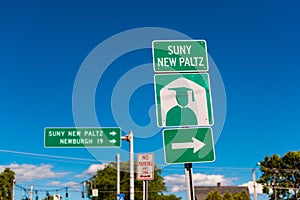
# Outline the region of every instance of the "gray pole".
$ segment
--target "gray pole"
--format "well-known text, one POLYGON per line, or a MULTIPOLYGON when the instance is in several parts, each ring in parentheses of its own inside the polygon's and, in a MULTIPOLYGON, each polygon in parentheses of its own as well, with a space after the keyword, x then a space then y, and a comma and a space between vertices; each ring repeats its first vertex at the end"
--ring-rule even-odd
POLYGON ((134 200, 134 153, 133 136, 133 132, 131 131, 129 132, 130 148, 130 200, 134 200))
POLYGON ((275 175, 276 170, 274 173, 274 192, 273 190, 274 194, 274 199, 277 200, 276 186, 276 173, 275 175))
POLYGON ((120 194, 120 154, 117 154, 116 157, 117 172, 117 195, 120 194))
POLYGON ((12 200, 16 199, 14 198, 15 194, 15 186, 16 182, 14 178, 13 182, 12 193, 12 200))
POLYGON ((31 185, 30 190, 30 200, 32 200, 33 189, 33 185, 31 185))
POLYGON ((143 200, 146 200, 146 184, 144 179, 143 182, 143 200))
POLYGON ((143 180, 143 200, 148 200, 148 181, 147 180, 143 180))
POLYGON ((186 163, 184 164, 185 168, 186 182, 187 196, 187 200, 195 200, 194 187, 192 175, 192 163, 186 163))
POLYGON ((252 179, 253 183, 254 195, 254 200, 257 200, 257 196, 256 185, 256 179, 255 172, 255 168, 252 168, 252 179))
POLYGON ((145 183, 145 200, 148 200, 148 180, 146 180, 145 183))
MULTIPOLYGON (((20 189, 20 200, 22 200, 22 189, 20 189)), ((25 192, 26 194, 26 191, 25 192)))
POLYGON ((130 200, 134 200, 134 153, 133 136, 133 132, 130 130, 128 135, 121 137, 121 139, 126 141, 129 142, 130 142, 130 200))
POLYGON ((190 190, 189 177, 189 173, 186 167, 185 169, 185 176, 186 188, 187 200, 191 200, 190 197, 191 197, 190 190))

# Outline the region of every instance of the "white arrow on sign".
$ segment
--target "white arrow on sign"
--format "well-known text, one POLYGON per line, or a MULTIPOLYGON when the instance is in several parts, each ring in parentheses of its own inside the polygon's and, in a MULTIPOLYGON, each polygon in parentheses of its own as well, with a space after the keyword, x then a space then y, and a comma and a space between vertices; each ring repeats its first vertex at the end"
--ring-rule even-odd
POLYGON ((109 135, 115 136, 117 133, 114 131, 108 133, 111 134, 109 135))
POLYGON ((177 143, 172 143, 172 149, 181 149, 194 148, 193 153, 195 153, 203 147, 205 146, 205 143, 202 142, 193 137, 192 138, 193 142, 189 142, 177 143))
POLYGON ((109 140, 109 142, 114 144, 115 142, 116 144, 116 140, 114 138, 113 140, 109 140))

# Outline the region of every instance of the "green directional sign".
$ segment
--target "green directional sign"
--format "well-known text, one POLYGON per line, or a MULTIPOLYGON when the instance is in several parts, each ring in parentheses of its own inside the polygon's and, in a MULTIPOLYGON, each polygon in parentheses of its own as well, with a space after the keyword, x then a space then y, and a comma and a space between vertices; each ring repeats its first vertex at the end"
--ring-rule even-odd
POLYGON ((154 72, 191 72, 208 71, 208 65, 207 46, 205 40, 157 40, 152 42, 153 60, 154 72))
POLYGON ((177 73, 173 74, 155 74, 155 86, 157 122, 159 127, 171 127, 194 126, 213 126, 213 113, 211 95, 210 90, 210 86, 209 75, 206 73, 188 73, 180 74, 177 73))
POLYGON ((181 129, 167 129, 163 131, 163 136, 165 159, 166 163, 170 164, 173 163, 183 163, 206 162, 210 162, 215 160, 214 143, 212 133, 212 128, 183 128, 181 129))
POLYGON ((61 128, 57 128, 47 127, 44 132, 45 136, 45 141, 44 146, 47 147, 99 147, 97 148, 104 147, 121 147, 121 129, 117 127, 118 128, 61 128))

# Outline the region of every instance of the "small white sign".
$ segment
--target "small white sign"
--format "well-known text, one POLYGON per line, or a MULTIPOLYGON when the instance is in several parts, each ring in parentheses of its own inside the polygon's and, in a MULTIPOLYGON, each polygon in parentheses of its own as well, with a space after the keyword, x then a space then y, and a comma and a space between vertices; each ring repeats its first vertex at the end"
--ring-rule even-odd
POLYGON ((92 189, 92 196, 94 197, 98 197, 98 189, 92 189))
POLYGON ((60 200, 61 198, 62 197, 58 194, 54 194, 53 199, 56 200, 60 200))
POLYGON ((153 180, 154 178, 154 154, 152 153, 148 154, 138 154, 137 157, 137 180, 153 180))

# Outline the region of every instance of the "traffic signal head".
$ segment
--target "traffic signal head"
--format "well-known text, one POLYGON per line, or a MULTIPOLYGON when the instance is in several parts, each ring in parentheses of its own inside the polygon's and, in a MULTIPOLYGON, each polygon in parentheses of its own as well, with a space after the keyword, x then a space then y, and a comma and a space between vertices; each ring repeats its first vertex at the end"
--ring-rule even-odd
POLYGON ((92 194, 92 190, 90 189, 88 189, 88 196, 91 200, 93 198, 92 194))
POLYGON ((65 199, 68 200, 68 192, 66 192, 65 199))

